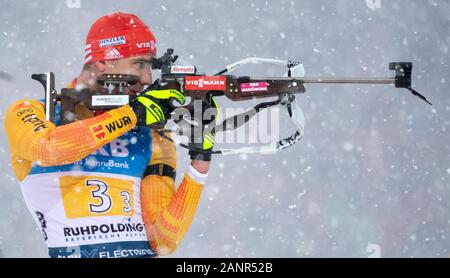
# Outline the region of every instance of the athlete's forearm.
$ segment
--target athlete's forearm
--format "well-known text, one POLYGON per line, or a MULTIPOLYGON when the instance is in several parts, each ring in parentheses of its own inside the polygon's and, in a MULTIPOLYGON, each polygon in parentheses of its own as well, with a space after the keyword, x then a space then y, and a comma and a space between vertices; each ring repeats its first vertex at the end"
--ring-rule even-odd
POLYGON ((174 182, 167 177, 153 176, 149 176, 143 180, 143 188, 141 201, 144 221, 146 226, 148 237, 153 249, 160 255, 166 255, 174 252, 188 230, 192 222, 199 203, 200 196, 203 186, 199 183, 195 181, 186 174, 181 183, 176 191, 174 189, 174 182))
POLYGON ((108 142, 122 135, 130 130, 136 124, 136 119, 135 115, 129 106, 124 106, 120 108, 111 110, 99 116, 57 127, 51 122, 45 120, 45 113, 42 103, 34 100, 17 102, 8 110, 5 120, 5 124, 12 154, 27 160, 38 163, 43 166, 47 166, 69 164, 79 160, 88 155, 108 142))

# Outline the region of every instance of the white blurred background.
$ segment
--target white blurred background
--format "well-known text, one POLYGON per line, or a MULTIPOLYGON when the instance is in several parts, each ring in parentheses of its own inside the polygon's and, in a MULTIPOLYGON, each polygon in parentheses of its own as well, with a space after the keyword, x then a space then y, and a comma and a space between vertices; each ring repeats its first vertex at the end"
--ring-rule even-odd
MULTIPOLYGON (((406 91, 389 86, 343 85, 308 85, 307 93, 297 98, 306 116, 305 136, 297 145, 274 155, 216 156, 193 224, 174 257, 448 257, 450 253, 450 105, 448 86, 449 79, 450 5, 449 1, 423 0, 253 1, 208 0, 134 1, 0 0, 0 76, 12 75, 14 80, 0 79, 0 116, 3 122, 7 107, 18 99, 43 97, 42 87, 30 78, 31 73, 54 71, 59 89, 79 73, 83 62, 84 40, 92 21, 105 14, 116 11, 135 13, 149 25, 157 37, 159 55, 170 46, 181 56, 179 64, 194 64, 202 72, 213 73, 231 63, 246 57, 296 59, 304 63, 308 76, 389 76, 388 63, 392 61, 410 61, 414 63, 413 86, 434 104, 429 106, 406 91)), ((5 135, 0 137, 1 170, 0 219, 0 255, 4 257, 46 257, 47 251, 44 242, 25 205, 9 162, 9 148, 5 135)), ((248 66, 235 74, 282 75, 280 68, 248 66)), ((179 149, 179 180, 188 163, 186 150, 179 149)), ((220 99, 222 108, 243 105, 220 99)), ((289 122, 286 118, 281 131, 289 134, 289 122)))

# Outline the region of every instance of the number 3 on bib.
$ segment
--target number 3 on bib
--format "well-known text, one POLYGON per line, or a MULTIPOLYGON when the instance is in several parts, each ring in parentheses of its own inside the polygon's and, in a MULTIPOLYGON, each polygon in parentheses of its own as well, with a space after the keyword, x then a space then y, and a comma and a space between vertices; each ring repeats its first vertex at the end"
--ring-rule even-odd
POLYGON ((64 209, 67 218, 75 218, 97 216, 130 216, 134 215, 133 185, 133 181, 112 178, 85 176, 62 176, 60 180, 61 191, 64 209))

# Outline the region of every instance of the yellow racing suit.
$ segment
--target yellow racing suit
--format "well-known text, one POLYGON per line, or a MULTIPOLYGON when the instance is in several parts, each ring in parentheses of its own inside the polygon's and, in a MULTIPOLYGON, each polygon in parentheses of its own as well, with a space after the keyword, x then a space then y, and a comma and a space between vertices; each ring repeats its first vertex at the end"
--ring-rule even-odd
POLYGON ((44 104, 36 100, 22 100, 14 103, 6 113, 5 124, 11 152, 11 163, 17 177, 28 208, 40 229, 48 246, 50 257, 147 257, 169 254, 177 248, 192 222, 199 200, 203 185, 186 173, 179 186, 175 189, 176 150, 174 144, 162 138, 156 133, 145 127, 136 127, 136 116, 128 105, 108 111, 98 116, 60 126, 45 120, 44 104))

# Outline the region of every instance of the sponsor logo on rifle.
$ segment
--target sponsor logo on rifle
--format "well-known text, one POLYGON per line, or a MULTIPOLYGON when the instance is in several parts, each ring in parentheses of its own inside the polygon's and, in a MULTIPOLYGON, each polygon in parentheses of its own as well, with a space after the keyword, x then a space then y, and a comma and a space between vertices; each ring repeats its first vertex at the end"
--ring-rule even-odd
POLYGON ((100 40, 99 43, 100 47, 112 46, 125 44, 126 42, 125 36, 119 36, 117 37, 109 38, 100 40))
POLYGON ((131 118, 127 116, 124 116, 124 117, 120 119, 106 125, 106 129, 107 129, 109 133, 111 133, 117 129, 117 130, 122 129, 122 128, 131 124, 131 118))
POLYGON ((202 91, 217 90, 221 91, 226 90, 226 77, 224 76, 186 76, 185 79, 185 90, 195 90, 202 91))
POLYGON ((102 125, 100 125, 93 127, 92 130, 94 133, 96 138, 100 140, 104 139, 105 137, 105 133, 102 125))
POLYGON ((250 83, 242 83, 240 86, 241 92, 256 92, 267 91, 269 84, 266 82, 254 82, 250 83))
POLYGON ((129 103, 129 96, 127 95, 99 95, 95 96, 92 96, 92 106, 120 106, 125 105, 129 103))
POLYGON ((177 73, 190 74, 194 74, 195 72, 195 67, 193 66, 171 66, 171 73, 177 73))

